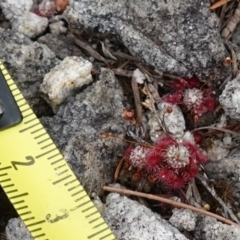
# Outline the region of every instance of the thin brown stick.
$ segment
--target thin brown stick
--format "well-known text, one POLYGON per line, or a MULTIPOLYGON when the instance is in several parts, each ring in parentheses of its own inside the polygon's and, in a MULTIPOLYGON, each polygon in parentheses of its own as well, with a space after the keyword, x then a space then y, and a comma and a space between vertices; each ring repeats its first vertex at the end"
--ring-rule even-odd
MULTIPOLYGON (((219 18, 219 26, 222 26, 223 20, 226 13, 227 6, 226 2, 222 7, 221 12, 219 18)), ((221 27, 220 28, 221 30, 221 27)))
POLYGON ((232 62, 233 75, 234 79, 236 77, 238 73, 237 58, 235 51, 232 49, 231 48, 232 62))
POLYGON ((236 226, 240 228, 240 225, 230 220, 213 213, 206 211, 202 209, 199 209, 190 205, 179 202, 161 197, 150 194, 143 193, 141 192, 133 191, 125 189, 121 189, 112 187, 105 186, 104 185, 103 190, 111 192, 116 192, 121 194, 130 195, 146 198, 152 200, 160 201, 174 206, 176 207, 188 209, 198 213, 199 214, 201 214, 212 217, 225 223, 236 226))
POLYGON ((217 130, 222 132, 229 133, 235 136, 239 136, 239 133, 232 131, 228 129, 217 127, 208 126, 204 127, 200 127, 193 130, 192 131, 192 132, 201 130, 210 129, 217 130))
POLYGON ((142 106, 140 98, 140 92, 139 94, 138 84, 134 76, 132 76, 132 78, 131 82, 134 98, 136 110, 136 118, 137 122, 141 124, 142 122, 142 106))
POLYGON ((209 192, 218 202, 221 206, 222 207, 225 214, 224 214, 227 218, 228 214, 232 219, 233 220, 238 223, 240 222, 238 220, 232 211, 225 203, 217 194, 214 188, 209 186, 206 180, 203 176, 199 175, 198 174, 197 178, 209 192))
POLYGON ((136 63, 135 65, 139 68, 141 72, 149 75, 150 77, 152 75, 145 67, 144 65, 140 63, 136 63))
POLYGON ((232 0, 221 0, 211 6, 210 9, 211 10, 213 10, 225 4, 230 1, 232 0))
POLYGON ((182 78, 180 77, 175 75, 164 73, 163 72, 163 77, 167 77, 175 80, 179 80, 182 78))
POLYGON ((126 160, 126 156, 122 157, 122 158, 119 163, 115 171, 114 176, 114 182, 115 184, 118 178, 119 174, 119 172, 120 172, 125 160, 126 160))
POLYGON ((128 60, 136 62, 141 62, 141 60, 130 55, 125 53, 119 52, 113 52, 112 54, 117 57, 128 60))
POLYGON ((125 70, 126 69, 115 68, 110 69, 117 75, 121 76, 130 77, 133 75, 133 71, 125 70))
POLYGON ((100 61, 101 61, 108 65, 108 61, 103 57, 88 44, 82 40, 79 39, 81 38, 77 39, 74 35, 74 39, 73 39, 75 44, 81 48, 85 50, 92 56, 100 61))

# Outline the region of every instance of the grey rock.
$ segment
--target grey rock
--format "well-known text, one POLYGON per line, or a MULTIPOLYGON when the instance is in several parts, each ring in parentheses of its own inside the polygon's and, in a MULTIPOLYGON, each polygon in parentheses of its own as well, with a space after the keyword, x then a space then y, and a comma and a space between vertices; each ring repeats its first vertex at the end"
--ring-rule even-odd
POLYGON ((219 98, 219 100, 224 110, 226 115, 233 119, 240 120, 240 73, 236 78, 231 81, 228 82, 219 98))
MULTIPOLYGON (((200 1, 156 0, 139 1, 135 0, 131 1, 123 0, 115 1, 105 0, 100 2, 96 0, 75 0, 70 2, 64 13, 70 24, 75 27, 84 28, 105 33, 116 34, 133 55, 139 57, 159 70, 174 73, 183 76, 190 76, 195 74, 204 81, 206 76, 210 76, 218 65, 223 63, 225 56, 224 47, 219 32, 218 21, 216 16, 209 11, 209 1, 205 0, 200 1)), ((228 69, 223 70, 220 77, 224 80, 231 67, 225 67, 228 69)))
POLYGON ((215 239, 222 240, 236 240, 240 239, 240 228, 224 224, 223 224, 215 219, 210 217, 202 217, 200 221, 197 224, 193 240, 217 240, 215 239))
POLYGON ((5 16, 8 20, 13 20, 16 16, 20 16, 24 13, 30 11, 33 5, 33 0, 21 0, 17 1, 9 0, 4 0, 0 1, 0 6, 2 9, 5 16))
POLYGON ((233 150, 229 155, 220 160, 216 161, 211 161, 206 165, 205 166, 207 172, 213 176, 223 176, 228 179, 230 180, 231 179, 232 180, 232 184, 237 183, 235 184, 239 183, 240 177, 240 152, 238 147, 237 149, 233 150))
POLYGON ((64 35, 47 34, 43 36, 41 36, 38 40, 38 42, 46 45, 51 49, 59 59, 63 59, 68 56, 80 56, 84 58, 85 58, 85 56, 78 47, 74 46, 74 42, 73 39, 64 35))
POLYGON ((182 112, 178 105, 174 105, 169 103, 163 102, 162 102, 158 104, 158 109, 159 109, 158 113, 160 118, 163 123, 163 125, 162 127, 166 128, 166 131, 171 134, 175 137, 181 137, 184 135, 184 131, 186 127, 185 124, 185 120, 182 112), (172 111, 169 113, 168 114, 167 110, 169 107, 172 111))
POLYGON ((61 106, 56 114, 53 118, 47 117, 42 118, 42 122, 59 148, 77 176, 88 192, 93 191, 101 195, 103 185, 112 182, 114 172, 116 167, 126 148, 126 144, 122 140, 114 139, 101 139, 99 134, 110 133, 123 137, 125 135, 128 123, 122 119, 123 101, 123 92, 119 84, 112 71, 107 69, 101 69, 101 73, 98 81, 89 86, 80 93, 73 97, 68 98, 66 103, 61 106))
POLYGON ((52 106, 55 110, 57 106, 63 102, 66 98, 72 94, 78 89, 85 85, 90 83, 93 81, 91 73, 92 68, 92 64, 88 61, 80 57, 72 56, 74 57, 67 57, 58 65, 45 75, 43 82, 40 87, 41 91, 45 94, 47 100, 52 106))
POLYGON ((25 12, 24 14, 16 18, 12 21, 12 29, 15 31, 22 33, 28 37, 31 38, 35 38, 40 35, 45 31, 48 26, 48 19, 44 17, 41 17, 37 15, 34 13, 29 12, 25 12))
POLYGON ((149 135, 152 141, 155 142, 159 139, 160 134, 161 136, 162 131, 163 131, 157 116, 153 113, 151 113, 149 117, 149 121, 148 119, 147 125, 149 130, 149 135))
POLYGON ((56 57, 54 53, 45 45, 37 42, 33 42, 28 38, 22 34, 9 30, 5 30, 0 27, 0 58, 3 63, 18 86, 30 104, 34 109, 38 108, 36 113, 39 114, 44 113, 46 110, 40 97, 39 91, 39 87, 46 73, 47 73, 60 62, 56 57))
POLYGON ((169 221, 172 225, 180 230, 183 230, 192 231, 195 229, 197 218, 197 214, 191 211, 192 210, 184 209, 180 209, 177 208, 173 209, 173 214, 170 218, 169 221))
POLYGON ((6 239, 9 240, 34 240, 31 236, 29 232, 20 218, 13 218, 8 221, 8 226, 7 224, 5 231, 6 229, 6 239))
POLYGON ((64 22, 60 20, 59 21, 53 22, 49 24, 50 32, 55 35, 64 34, 67 32, 67 28, 64 26, 64 22))
POLYGON ((145 239, 150 240, 186 240, 187 238, 183 235, 175 228, 170 225, 166 220, 162 219, 160 215, 152 212, 151 210, 137 202, 129 199, 125 196, 121 196, 120 194, 116 193, 112 193, 107 196, 106 203, 106 207, 103 216, 105 220, 108 224, 115 235, 117 239, 126 240, 141 240, 145 239))

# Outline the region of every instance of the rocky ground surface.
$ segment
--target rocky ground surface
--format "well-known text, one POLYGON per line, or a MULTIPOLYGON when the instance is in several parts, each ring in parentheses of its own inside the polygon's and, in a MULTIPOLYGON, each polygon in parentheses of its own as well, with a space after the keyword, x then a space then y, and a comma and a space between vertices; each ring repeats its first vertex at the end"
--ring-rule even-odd
MULTIPOLYGON (((132 0, 109 1, 83 0, 58 1, 50 0, 26 0, 22 1, 2 0, 0 4, 0 58, 32 108, 54 141, 115 235, 118 240, 183 239, 207 240, 214 239, 231 240, 240 239, 239 221, 240 217, 240 163, 239 159, 240 79, 238 64, 240 60, 240 41, 238 33, 240 29, 232 19, 238 7, 237 1, 233 1, 210 11, 212 2, 208 0, 189 1, 165 0, 144 1, 132 0), (126 188, 163 197, 175 201, 171 206, 155 200, 104 192, 103 187, 117 181, 114 187, 122 189, 126 188), (156 152, 159 146, 168 153, 163 156, 164 164, 160 165, 157 158, 150 156, 152 147, 156 152), (207 210, 232 221, 237 225, 226 224, 206 215, 207 210), (178 201, 204 210, 201 215, 190 209, 175 207, 178 201), (132 142, 132 149, 127 149, 130 145, 124 138, 132 142), (226 23, 233 21, 231 27, 226 23), (177 159, 174 154, 179 151, 177 159)), ((0 230, 2 238, 10 240, 32 239, 22 222, 0 188, 0 230)), ((0 115, 4 113, 4 106, 0 104, 0 115)))

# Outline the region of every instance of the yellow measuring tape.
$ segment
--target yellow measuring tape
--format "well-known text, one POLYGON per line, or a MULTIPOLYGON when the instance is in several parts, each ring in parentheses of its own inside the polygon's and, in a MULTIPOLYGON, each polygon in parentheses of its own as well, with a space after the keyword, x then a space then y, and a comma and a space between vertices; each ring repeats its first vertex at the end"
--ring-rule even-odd
POLYGON ((111 240, 116 239, 75 176, 60 153, 44 128, 31 109, 1 62, 0 63, 0 69, 13 95, 23 117, 23 119, 21 123, 0 132, 0 183, 2 187, 28 229, 34 239, 45 240, 111 240))

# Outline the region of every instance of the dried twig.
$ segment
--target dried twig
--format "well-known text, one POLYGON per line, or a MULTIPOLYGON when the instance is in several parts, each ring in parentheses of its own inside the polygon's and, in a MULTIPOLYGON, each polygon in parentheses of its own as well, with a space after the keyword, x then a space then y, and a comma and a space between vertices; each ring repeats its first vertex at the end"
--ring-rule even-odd
POLYGON ((141 60, 130 55, 125 53, 119 52, 113 52, 112 54, 117 57, 120 58, 136 62, 141 62, 141 60))
POLYGON ((229 21, 223 30, 221 36, 222 34, 222 36, 225 41, 226 42, 231 36, 236 27, 240 21, 240 4, 239 2, 238 6, 235 11, 234 14, 229 21))
POLYGON ((197 203, 201 205, 202 205, 202 200, 199 192, 196 185, 195 180, 193 180, 191 185, 192 191, 197 203))
POLYGON ((109 58, 116 61, 118 60, 114 55, 113 57, 113 53, 112 55, 110 48, 109 50, 109 47, 105 46, 105 43, 101 41, 100 42, 102 47, 102 51, 105 57, 109 58))
POLYGON ((140 70, 142 72, 149 75, 149 76, 153 75, 144 67, 144 65, 140 63, 136 63, 136 65, 140 70))
POLYGON ((232 49, 231 50, 232 62, 233 76, 234 77, 236 77, 238 73, 237 58, 235 51, 232 49))
POLYGON ((179 80, 182 78, 180 77, 175 75, 163 73, 163 77, 167 77, 175 80, 179 80))
POLYGON ((140 97, 140 95, 137 82, 134 76, 132 76, 132 78, 131 82, 134 98, 136 110, 136 119, 138 123, 142 123, 142 107, 140 97))
POLYGON ((225 16, 227 6, 226 2, 222 7, 220 16, 219 17, 219 26, 222 26, 223 20, 225 16))
POLYGON ((73 39, 76 45, 77 45, 81 48, 85 49, 89 54, 100 61, 101 61, 108 65, 108 61, 103 57, 88 44, 85 42, 79 39, 75 39, 77 38, 73 35, 73 39))
POLYGON ((133 71, 131 71, 119 68, 112 68, 111 70, 117 75, 128 77, 132 77, 133 73, 133 71))
POLYGON ((129 64, 130 60, 128 60, 126 61, 119 66, 117 67, 120 69, 125 69, 129 64))
POLYGON ((210 7, 210 10, 213 10, 219 7, 220 7, 225 4, 229 2, 229 1, 233 1, 231 0, 220 0, 214 4, 210 7))
POLYGON ((116 192, 121 194, 130 195, 146 198, 152 200, 160 201, 171 205, 179 208, 183 208, 191 210, 200 214, 201 214, 212 217, 225 223, 236 226, 240 228, 240 225, 230 220, 213 213, 207 211, 202 209, 199 209, 190 205, 179 202, 169 199, 158 196, 153 195, 135 191, 133 191, 125 189, 121 189, 113 187, 104 186, 103 189, 103 190, 111 192, 116 192))
POLYGON ((231 218, 238 223, 240 223, 232 211, 224 202, 217 194, 214 188, 210 187, 207 182, 204 178, 203 176, 199 175, 198 174, 197 178, 204 186, 209 192, 218 202, 222 207, 224 211, 226 216, 227 216, 227 212, 231 218))
POLYGON ((0 235, 0 240, 7 240, 6 234, 3 232, 1 232, 0 235))
POLYGON ((148 88, 152 95, 154 100, 156 100, 154 101, 158 103, 161 102, 161 97, 160 97, 158 92, 156 88, 151 84, 147 84, 148 88))
POLYGON ((115 171, 114 176, 114 182, 115 184, 117 180, 120 172, 125 160, 126 160, 126 157, 125 156, 123 157, 122 158, 118 164, 118 165, 115 171))
POLYGON ((146 145, 144 146, 152 147, 149 143, 145 141, 141 138, 139 137, 135 134, 129 129, 127 131, 127 136, 133 138, 131 139, 135 140, 138 145, 140 143, 146 145))
POLYGON ((200 127, 192 130, 192 132, 201 130, 210 129, 217 130, 222 132, 229 133, 235 136, 240 136, 240 134, 236 132, 232 131, 228 129, 217 127, 208 126, 204 127, 200 127))

